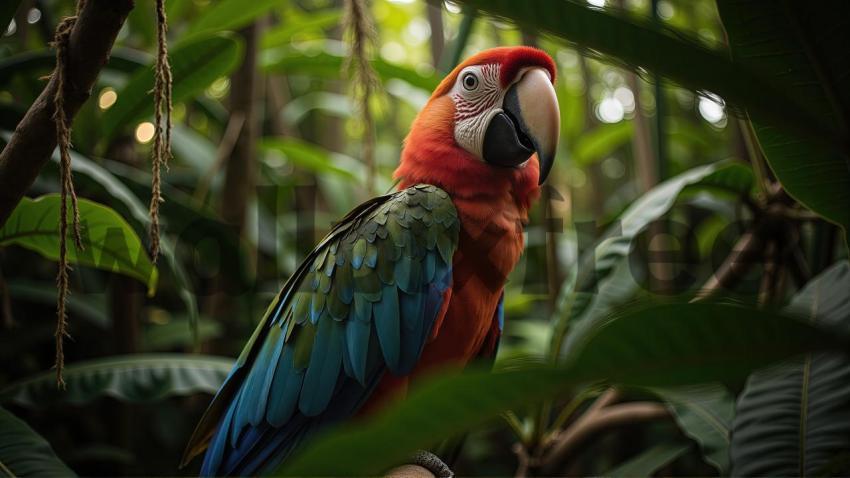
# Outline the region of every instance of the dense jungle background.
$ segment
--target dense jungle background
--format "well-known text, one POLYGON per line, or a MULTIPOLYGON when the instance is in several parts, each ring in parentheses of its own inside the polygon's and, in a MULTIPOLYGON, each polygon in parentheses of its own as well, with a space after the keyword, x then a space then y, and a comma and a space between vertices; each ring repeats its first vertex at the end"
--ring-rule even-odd
POLYGON ((467 55, 495 45, 539 46, 556 59, 562 128, 555 167, 526 231, 527 251, 505 290, 505 331, 492 374, 481 370, 443 376, 388 412, 309 444, 282 474, 376 474, 402 462, 415 449, 432 447, 459 475, 742 475, 823 476, 850 473, 850 361, 843 355, 850 319, 850 281, 846 229, 850 224, 850 5, 842 0, 807 2, 752 0, 456 0, 167 0, 165 7, 173 102, 170 162, 162 168, 159 259, 150 258, 151 157, 155 156, 158 26, 155 0, 86 0, 3 0, 0 20, 0 224, 0 475, 169 475, 197 473, 199 463, 177 469, 188 436, 275 293, 309 250, 353 205, 394 187, 391 177, 411 121, 445 73, 467 55), (66 97, 80 109, 70 116, 70 166, 79 203, 85 250, 78 250, 66 232, 70 274, 62 390, 57 384, 57 262, 60 258, 61 154, 53 150, 55 127, 39 129, 23 118, 30 108, 51 108, 52 97, 38 99, 56 65, 55 32, 79 9, 74 31, 63 40, 71 79, 90 69, 91 98, 66 97), (80 58, 96 54, 87 40, 111 29, 118 32, 105 66, 80 58), (50 151, 12 147, 14 130, 50 151), (345 11, 360 8, 360 20, 346 20, 345 11))

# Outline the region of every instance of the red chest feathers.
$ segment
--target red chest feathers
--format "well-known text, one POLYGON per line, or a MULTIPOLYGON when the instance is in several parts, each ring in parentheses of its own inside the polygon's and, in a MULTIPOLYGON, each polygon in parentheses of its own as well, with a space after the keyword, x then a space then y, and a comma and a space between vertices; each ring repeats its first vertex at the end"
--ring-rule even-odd
POLYGON ((453 283, 445 315, 435 328, 433 340, 426 345, 417 372, 443 365, 464 365, 476 355, 489 332, 505 282, 521 256, 523 245, 523 226, 527 219, 526 211, 518 207, 509 197, 505 201, 482 202, 454 199, 461 221, 461 228, 459 245, 453 261, 453 283))

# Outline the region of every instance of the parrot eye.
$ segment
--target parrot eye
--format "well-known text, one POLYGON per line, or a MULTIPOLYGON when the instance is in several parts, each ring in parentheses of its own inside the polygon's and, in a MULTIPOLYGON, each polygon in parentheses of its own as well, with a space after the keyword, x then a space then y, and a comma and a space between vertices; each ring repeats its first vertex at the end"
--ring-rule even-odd
POLYGON ((467 91, 471 91, 475 90, 478 86, 479 82, 478 77, 473 73, 469 72, 464 75, 462 79, 462 83, 464 87, 467 91))

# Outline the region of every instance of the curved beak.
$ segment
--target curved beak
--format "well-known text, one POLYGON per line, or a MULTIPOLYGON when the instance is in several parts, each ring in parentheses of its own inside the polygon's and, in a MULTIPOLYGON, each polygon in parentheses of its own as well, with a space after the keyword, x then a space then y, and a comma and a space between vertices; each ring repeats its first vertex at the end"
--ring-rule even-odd
POLYGON ((560 120, 558 102, 554 88, 547 72, 541 68, 533 68, 524 72, 520 80, 509 88, 503 103, 503 112, 496 114, 491 120, 485 133, 482 151, 484 160, 489 163, 505 167, 516 167, 528 160, 532 154, 536 152, 540 163, 539 184, 543 183, 550 172, 555 156, 560 128, 560 120))

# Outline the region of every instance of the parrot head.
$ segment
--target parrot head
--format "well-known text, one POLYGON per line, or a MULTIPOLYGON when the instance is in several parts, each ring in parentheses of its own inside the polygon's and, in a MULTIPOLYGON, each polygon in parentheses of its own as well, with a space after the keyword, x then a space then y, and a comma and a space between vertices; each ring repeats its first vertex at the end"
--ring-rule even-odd
POLYGON ((546 179, 554 160, 560 128, 559 108, 554 88, 555 65, 550 56, 538 49, 529 47, 501 47, 482 51, 460 64, 441 82, 416 118, 406 139, 400 164, 395 174, 405 185, 421 182, 435 184, 453 193, 468 191, 476 185, 493 188, 503 185, 531 194, 546 179))

